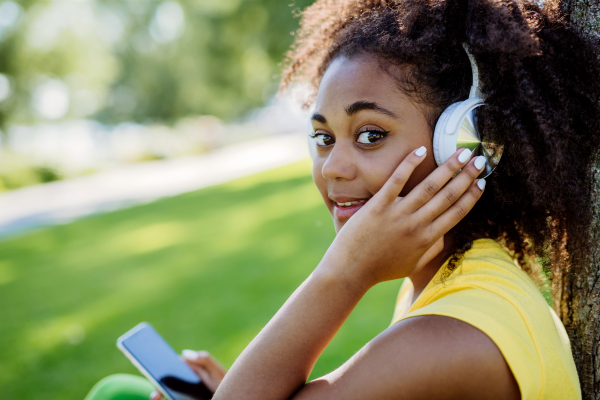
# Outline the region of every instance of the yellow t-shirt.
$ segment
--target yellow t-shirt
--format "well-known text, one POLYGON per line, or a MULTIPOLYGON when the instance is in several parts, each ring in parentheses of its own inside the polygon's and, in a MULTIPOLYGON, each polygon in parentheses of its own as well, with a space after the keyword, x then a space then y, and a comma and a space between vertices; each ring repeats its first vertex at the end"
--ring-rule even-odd
POLYGON ((562 400, 581 399, 580 386, 567 335, 563 325, 528 275, 516 266, 510 255, 497 243, 490 239, 480 239, 475 241, 451 275, 442 281, 441 274, 446 267, 446 262, 411 306, 412 284, 408 278, 404 281, 399 294, 392 324, 407 318, 423 315, 439 315, 451 317, 465 322, 484 332, 499 348, 518 383, 523 400, 545 399, 562 400))

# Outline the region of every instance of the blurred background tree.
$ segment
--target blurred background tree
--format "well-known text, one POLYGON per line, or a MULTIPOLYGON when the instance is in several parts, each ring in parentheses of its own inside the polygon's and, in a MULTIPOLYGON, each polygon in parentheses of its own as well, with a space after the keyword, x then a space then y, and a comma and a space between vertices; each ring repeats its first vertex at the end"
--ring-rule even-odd
MULTIPOLYGON (((105 186, 80 185, 86 178, 78 179, 80 190, 62 190, 61 182, 4 194, 4 198, 25 193, 29 198, 21 202, 29 213, 16 213, 7 206, 0 209, 6 215, 0 251, 0 398, 33 399, 40 393, 51 399, 82 399, 96 381, 109 374, 138 371, 115 347, 115 339, 140 321, 150 321, 178 351, 184 348, 207 349, 229 366, 322 257, 333 237, 328 213, 312 183, 310 161, 305 161, 202 190, 104 214, 110 208, 131 206, 129 191, 106 207, 105 186), (99 214, 70 223, 24 231, 34 220, 46 222, 46 214, 54 214, 54 223, 69 220, 74 208, 99 214), (85 200, 100 194, 94 202, 76 203, 81 192, 85 200), (58 196, 68 200, 65 208, 55 207, 58 196)), ((279 63, 292 41, 298 23, 293 10, 305 8, 312 0, 224 0, 0 0, 0 169, 0 192, 103 170, 122 172, 133 162, 199 155, 241 141, 259 138, 261 144, 272 141, 274 135, 299 133, 303 144, 306 119, 288 99, 271 101, 278 85, 279 63)), ((322 375, 339 366, 389 323, 399 282, 388 282, 367 295, 316 365, 314 376, 322 375)), ((171 162, 167 160, 135 167, 136 175, 125 173, 125 179, 155 182, 154 170, 171 162)), ((205 166, 207 173, 220 173, 221 163, 205 166)), ((229 153, 232 163, 247 164, 229 153)), ((108 187, 118 192, 126 183, 108 187)))
POLYGON ((210 114, 228 120, 239 118, 252 109, 262 105, 274 94, 277 86, 278 64, 292 40, 290 33, 296 29, 298 20, 293 17, 293 10, 306 7, 311 0, 297 0, 292 4, 278 0, 169 0, 165 1, 77 0, 69 1, 3 0, 0 4, 0 126, 5 129, 8 123, 29 124, 37 121, 88 118, 107 124, 129 121, 146 124, 156 122, 171 123, 186 116, 210 114))

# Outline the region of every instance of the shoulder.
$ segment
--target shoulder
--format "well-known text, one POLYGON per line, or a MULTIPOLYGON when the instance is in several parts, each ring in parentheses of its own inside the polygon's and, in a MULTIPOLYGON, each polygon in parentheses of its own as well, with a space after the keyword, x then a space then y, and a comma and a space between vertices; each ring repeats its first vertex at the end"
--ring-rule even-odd
POLYGON ((462 274, 482 272, 495 275, 499 272, 506 274, 507 272, 518 275, 520 279, 524 278, 528 279, 528 275, 519 268, 515 262, 514 258, 509 253, 506 249, 497 242, 491 239, 478 239, 473 242, 471 249, 466 252, 460 263, 462 274))
POLYGON ((407 317, 438 315, 461 321, 484 335, 498 348, 516 380, 523 398, 537 398, 549 393, 569 393, 562 398, 574 398, 578 390, 577 374, 566 335, 559 320, 555 318, 537 286, 526 273, 516 266, 508 253, 498 244, 491 240, 477 241, 458 266, 445 281, 433 284, 421 294, 410 310, 407 317))
POLYGON ((416 311, 443 299, 442 303, 459 303, 464 300, 468 309, 484 310, 486 305, 493 307, 513 307, 525 309, 531 312, 538 312, 547 313, 547 304, 536 283, 530 278, 528 274, 518 267, 509 253, 498 243, 490 239, 480 239, 475 241, 472 248, 466 253, 454 270, 448 271, 445 263, 409 311, 416 311), (485 296, 482 291, 486 292, 495 296, 487 296, 490 304, 474 302, 471 295, 478 297, 485 296), (466 291, 468 289, 481 289, 474 292, 466 291))
POLYGON ((457 319, 434 315, 429 315, 406 319, 395 325, 382 335, 379 345, 383 353, 397 351, 396 358, 403 360, 403 364, 411 369, 411 382, 419 382, 419 391, 426 390, 422 393, 415 393, 409 398, 492 399, 520 399, 518 386, 501 352, 491 339, 484 333, 471 325, 457 319))
POLYGON ((500 351, 489 337, 469 324, 449 317, 429 315, 405 319, 387 329, 369 343, 343 366, 334 372, 307 385, 307 394, 312 390, 325 396, 310 396, 305 398, 325 398, 332 399, 367 398, 390 399, 401 397, 407 399, 520 399, 518 386, 500 351))

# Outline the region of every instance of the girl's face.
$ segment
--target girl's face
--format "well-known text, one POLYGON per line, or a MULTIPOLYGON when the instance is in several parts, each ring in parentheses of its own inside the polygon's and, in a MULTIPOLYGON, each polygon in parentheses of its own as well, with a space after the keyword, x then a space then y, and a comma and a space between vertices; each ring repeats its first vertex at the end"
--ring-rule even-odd
POLYGON ((313 170, 313 178, 333 218, 335 228, 337 233, 350 217, 362 207, 384 184, 407 154, 424 145, 428 150, 426 158, 415 171, 400 194, 404 196, 436 168, 432 150, 431 129, 422 111, 397 89, 397 84, 394 78, 380 68, 376 57, 366 55, 352 58, 338 57, 330 65, 324 75, 318 90, 315 110, 311 120, 318 145, 313 170))

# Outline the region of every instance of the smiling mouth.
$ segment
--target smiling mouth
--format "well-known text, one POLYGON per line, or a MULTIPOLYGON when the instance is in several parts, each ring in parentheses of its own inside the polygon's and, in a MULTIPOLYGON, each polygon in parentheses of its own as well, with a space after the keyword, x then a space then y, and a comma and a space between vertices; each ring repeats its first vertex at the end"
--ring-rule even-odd
POLYGON ((346 202, 342 203, 334 202, 338 207, 349 207, 354 205, 359 204, 365 203, 368 199, 357 200, 359 201, 346 202))

